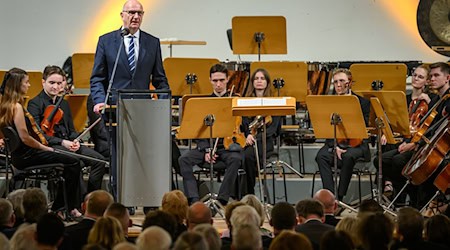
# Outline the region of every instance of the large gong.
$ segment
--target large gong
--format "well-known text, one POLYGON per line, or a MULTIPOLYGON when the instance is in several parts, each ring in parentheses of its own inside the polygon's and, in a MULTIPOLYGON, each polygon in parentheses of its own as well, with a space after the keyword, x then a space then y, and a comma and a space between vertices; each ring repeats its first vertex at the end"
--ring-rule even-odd
POLYGON ((417 14, 417 24, 419 32, 422 38, 428 46, 438 53, 446 56, 450 56, 450 0, 421 0, 418 7, 417 14))

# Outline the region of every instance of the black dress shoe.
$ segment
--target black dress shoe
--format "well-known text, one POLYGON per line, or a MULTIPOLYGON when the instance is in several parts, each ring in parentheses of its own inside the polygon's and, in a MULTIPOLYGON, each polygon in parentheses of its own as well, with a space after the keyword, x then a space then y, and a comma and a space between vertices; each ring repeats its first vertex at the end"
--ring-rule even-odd
POLYGON ((135 215, 136 209, 135 207, 127 207, 128 211, 129 211, 129 215, 135 215))

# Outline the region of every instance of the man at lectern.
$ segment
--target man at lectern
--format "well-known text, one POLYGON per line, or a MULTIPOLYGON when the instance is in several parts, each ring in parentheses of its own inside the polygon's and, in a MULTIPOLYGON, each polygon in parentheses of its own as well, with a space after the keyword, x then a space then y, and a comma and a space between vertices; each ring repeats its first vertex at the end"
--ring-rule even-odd
MULTIPOLYGON (((90 81, 92 98, 94 102, 94 112, 99 114, 105 105, 105 98, 109 83, 112 79, 111 93, 112 97, 112 104, 116 103, 118 89, 131 89, 148 90, 151 82, 156 89, 169 89, 169 88, 162 62, 160 43, 159 39, 139 29, 143 19, 144 12, 142 4, 136 0, 126 1, 120 14, 123 24, 121 28, 101 36, 98 41, 93 69, 90 81), (117 62, 117 66, 114 76, 112 71, 117 62), (121 56, 116 60, 118 52, 121 56)), ((117 171, 116 152, 116 134, 114 128, 111 137, 113 143, 111 152, 112 158, 110 173, 113 175, 111 182, 113 194, 116 195, 116 175, 117 171)))
MULTIPOLYGON (((229 199, 233 186, 235 183, 238 171, 241 166, 241 162, 243 158, 241 150, 226 150, 223 143, 223 138, 219 138, 216 148, 210 148, 209 140, 207 139, 198 140, 196 149, 193 149, 182 155, 179 159, 180 170, 183 177, 183 185, 185 194, 191 204, 199 200, 199 194, 196 180, 193 173, 193 167, 196 165, 201 165, 205 163, 215 162, 219 160, 223 161, 226 166, 226 170, 218 195, 218 200, 222 205, 226 205, 229 199), (210 149, 215 153, 212 159, 210 157, 210 149)), ((227 84, 229 78, 227 68, 221 64, 214 64, 210 70, 210 79, 213 89, 212 97, 228 97, 227 84)))
MULTIPOLYGON (((334 162, 334 154, 336 149, 336 152, 338 161, 337 165, 340 170, 340 175, 337 193, 338 200, 341 200, 346 194, 351 178, 353 170, 357 160, 361 158, 368 161, 370 160, 370 152, 367 140, 352 139, 348 140, 342 140, 338 139, 338 146, 333 150, 334 144, 333 139, 327 139, 324 146, 319 151, 316 157, 316 161, 318 165, 324 189, 328 189, 336 195, 336 191, 334 189, 333 168, 334 162)), ((367 127, 370 113, 370 102, 366 99, 357 95, 351 91, 352 81, 352 73, 347 69, 341 69, 339 68, 333 71, 332 77, 334 89, 336 95, 354 95, 358 97, 366 125, 367 127)))

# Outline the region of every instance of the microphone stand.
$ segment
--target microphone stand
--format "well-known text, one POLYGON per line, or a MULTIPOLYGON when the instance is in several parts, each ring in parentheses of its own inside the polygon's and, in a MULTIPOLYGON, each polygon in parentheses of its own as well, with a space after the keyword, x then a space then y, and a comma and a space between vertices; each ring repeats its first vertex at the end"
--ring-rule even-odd
MULTIPOLYGON (((109 138, 110 136, 109 143, 110 154, 109 157, 109 162, 110 170, 112 170, 112 158, 113 146, 112 141, 113 137, 112 120, 112 101, 111 90, 114 80, 117 68, 118 62, 124 42, 124 36, 128 35, 131 31, 127 28, 125 28, 120 32, 121 38, 119 48, 117 52, 113 68, 109 82, 104 102, 105 107, 102 109, 101 116, 105 115, 106 105, 109 99, 110 107, 108 113, 108 121, 109 138)), ((118 173, 117 164, 114 166, 115 170, 115 180, 113 178, 112 171, 110 174, 110 178, 109 182, 110 186, 113 196, 117 199, 117 190, 114 189, 117 187, 117 180, 118 173), (115 187, 113 185, 113 181, 115 181, 115 187)))

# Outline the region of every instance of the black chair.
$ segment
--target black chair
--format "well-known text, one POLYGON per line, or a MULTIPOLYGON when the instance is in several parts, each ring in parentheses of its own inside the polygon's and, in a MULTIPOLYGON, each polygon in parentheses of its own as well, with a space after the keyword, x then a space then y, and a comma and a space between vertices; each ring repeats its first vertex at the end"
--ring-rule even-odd
MULTIPOLYGON (((63 189, 64 207, 65 213, 68 213, 67 194, 65 184, 65 180, 63 176, 64 164, 60 163, 44 164, 31 166, 21 170, 16 169, 11 162, 11 154, 21 146, 22 142, 17 132, 11 127, 6 127, 1 130, 5 138, 6 167, 11 171, 14 185, 21 182, 20 188, 26 188, 26 183, 32 182, 31 186, 38 187, 41 181, 47 181, 48 184, 54 183, 58 185, 62 185, 63 189)), ((49 200, 52 201, 56 197, 57 189, 53 190, 49 189, 49 200)))

